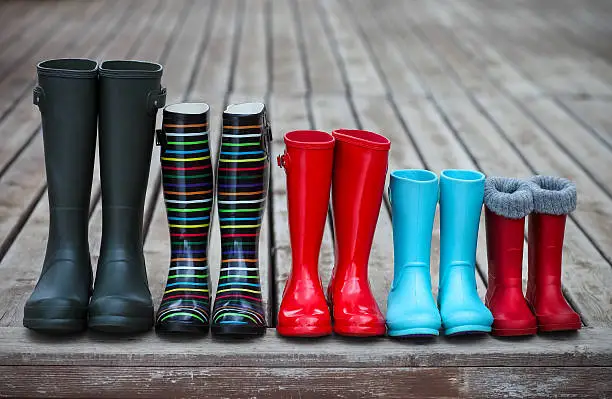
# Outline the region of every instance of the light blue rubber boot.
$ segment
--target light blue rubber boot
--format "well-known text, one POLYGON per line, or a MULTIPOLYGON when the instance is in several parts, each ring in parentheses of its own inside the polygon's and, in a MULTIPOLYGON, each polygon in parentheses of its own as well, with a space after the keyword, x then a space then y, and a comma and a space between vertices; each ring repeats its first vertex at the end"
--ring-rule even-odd
POLYGON ((478 232, 484 194, 485 175, 479 172, 467 170, 443 170, 440 179, 440 216, 441 230, 440 279, 438 299, 445 335, 481 332, 490 332, 494 317, 478 296, 475 275, 475 262, 478 232))
POLYGON ((430 270, 430 254, 432 231, 438 196, 438 179, 435 173, 425 170, 398 170, 391 173, 389 195, 392 205, 392 214, 394 249, 394 278, 388 301, 386 322, 389 336, 401 337, 406 336, 438 335, 441 324, 440 315, 432 294, 430 270))

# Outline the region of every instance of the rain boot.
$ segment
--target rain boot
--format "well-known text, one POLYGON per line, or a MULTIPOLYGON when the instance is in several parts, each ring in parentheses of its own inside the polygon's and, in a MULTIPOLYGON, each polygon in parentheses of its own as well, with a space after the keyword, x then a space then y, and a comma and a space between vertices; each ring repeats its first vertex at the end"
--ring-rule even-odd
POLYGON ((148 284, 143 249, 143 216, 155 127, 157 109, 164 106, 165 91, 160 84, 162 65, 138 61, 104 61, 99 68, 100 93, 99 130, 103 219, 101 247, 93 293, 89 307, 89 327, 101 331, 130 333, 150 330, 153 325, 153 306, 148 284))
POLYGON ((87 322, 87 307, 91 293, 92 277, 88 240, 89 206, 95 154, 98 100, 97 62, 85 59, 56 59, 42 62, 37 65, 38 83, 34 90, 34 102, 39 108, 41 113, 50 216, 49 232, 46 252, 40 277, 33 292, 25 304, 23 324, 27 328, 54 333, 70 333, 85 329, 87 322))
POLYGON ((564 297, 561 290, 561 275, 564 234, 567 215, 576 209, 577 197, 575 184, 567 179, 550 176, 535 176, 530 179, 534 203, 534 212, 529 216, 528 229, 528 268, 529 272, 527 294, 527 299, 536 315, 538 330, 543 332, 552 331, 577 330, 581 328, 581 320, 579 315, 573 310, 564 297))
POLYGON ((475 273, 475 263, 479 223, 483 202, 485 177, 481 172, 466 170, 444 170, 440 175, 440 239, 441 243, 439 288, 438 301, 445 335, 490 332, 494 317, 478 296, 475 273))
POLYGON ((277 331, 280 335, 312 337, 330 335, 332 331, 331 319, 318 271, 318 261, 328 208, 332 175, 334 148, 334 138, 327 133, 319 131, 294 131, 286 134, 284 139, 287 150, 278 160, 280 166, 284 168, 287 176, 287 195, 292 257, 292 268, 284 290, 278 317, 277 331))
POLYGON ((523 294, 522 287, 522 269, 525 217, 533 211, 533 199, 530 187, 527 182, 517 179, 501 177, 486 178, 484 195, 488 268, 488 287, 485 302, 493 315, 492 334, 500 336, 514 336, 535 334, 537 330, 536 320, 523 294))
POLYGON ((432 293, 430 270, 430 255, 432 231, 438 198, 438 178, 435 173, 425 170, 397 170, 391 173, 389 196, 392 206, 393 239, 394 245, 394 279, 388 296, 386 321, 388 329, 388 335, 397 337, 438 335, 441 324, 440 315, 432 293))
POLYGON ((341 335, 356 336, 377 336, 386 334, 385 320, 372 294, 368 278, 368 263, 376 225, 380 210, 388 164, 389 139, 369 131, 341 129, 332 132, 336 141, 334 153, 334 162, 332 186, 332 207, 336 260, 328 290, 328 299, 331 303, 334 332, 341 335))
POLYGON ((156 316, 156 330, 162 332, 207 333, 209 328, 210 304, 210 278, 207 258, 211 212, 213 201, 213 178, 208 134, 209 106, 203 103, 181 103, 168 106, 164 108, 162 129, 158 132, 161 149, 160 157, 162 172, 163 191, 171 243, 171 256, 168 277, 161 303, 156 316))
POLYGON ((217 192, 219 220, 221 235, 222 256, 219 279, 212 316, 211 331, 216 334, 225 335, 263 335, 266 330, 265 312, 262 300, 258 258, 259 236, 266 207, 269 182, 269 147, 271 139, 271 133, 264 104, 260 103, 243 103, 228 106, 223 115, 223 128, 220 144, 217 171, 217 192))

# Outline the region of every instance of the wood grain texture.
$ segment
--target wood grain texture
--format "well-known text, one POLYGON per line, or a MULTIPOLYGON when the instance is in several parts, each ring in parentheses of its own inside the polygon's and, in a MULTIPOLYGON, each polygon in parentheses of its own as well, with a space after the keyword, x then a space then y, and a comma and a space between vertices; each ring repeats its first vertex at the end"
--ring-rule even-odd
POLYGON ((174 368, 144 367, 131 368, 77 367, 72 366, 52 367, 21 366, 14 367, 0 367, 0 390, 7 393, 1 396, 32 397, 75 397, 92 396, 104 398, 129 398, 138 397, 161 398, 196 397, 225 398, 231 397, 286 398, 355 398, 368 397, 391 398, 439 398, 540 397, 561 395, 565 397, 606 397, 612 393, 612 389, 607 382, 612 376, 612 368, 539 368, 536 372, 529 368, 512 368, 500 367, 482 368, 460 367, 434 368, 337 368, 333 369, 315 368, 284 368, 280 369, 232 367, 222 368, 198 368, 178 367, 174 368), (62 381, 62 384, 50 384, 49 381, 62 381))
POLYGON ((240 340, 228 340, 212 337, 196 338, 188 336, 161 337, 152 332, 130 337, 102 335, 93 332, 69 337, 42 336, 22 328, 0 328, 0 365, 9 366, 38 365, 110 366, 209 367, 266 367, 271 368, 298 367, 454 367, 547 367, 612 366, 612 335, 609 329, 586 328, 576 333, 545 334, 520 339, 504 339, 487 336, 440 337, 436 339, 414 340, 394 340, 386 338, 358 339, 335 336, 318 339, 291 339, 278 336, 274 329, 269 329, 265 337, 240 340))

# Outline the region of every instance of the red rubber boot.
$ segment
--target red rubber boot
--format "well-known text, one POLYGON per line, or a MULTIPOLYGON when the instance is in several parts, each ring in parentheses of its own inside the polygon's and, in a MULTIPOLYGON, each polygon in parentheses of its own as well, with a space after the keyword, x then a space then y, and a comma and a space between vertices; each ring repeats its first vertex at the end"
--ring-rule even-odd
POLYGON ((553 331, 576 330, 581 328, 581 318, 569 305, 562 294, 561 285, 562 252, 566 219, 567 215, 576 208, 576 189, 574 184, 566 179, 548 176, 535 176, 531 179, 534 204, 534 213, 530 215, 528 226, 528 242, 529 272, 527 298, 535 312, 539 331, 553 331))
POLYGON ((284 135, 286 150, 278 159, 279 166, 284 167, 287 177, 288 210, 292 256, 292 269, 284 290, 278 317, 277 331, 280 335, 312 337, 330 335, 332 331, 331 319, 318 271, 318 260, 324 230, 328 207, 332 174, 334 150, 334 138, 327 133, 318 131, 293 131, 284 135))
POLYGON ((486 234, 488 266, 488 286, 485 303, 492 313, 494 318, 491 334, 499 336, 509 336, 532 335, 537 332, 536 318, 531 311, 522 291, 522 268, 524 237, 525 217, 533 211, 533 198, 529 184, 523 180, 501 177, 492 177, 486 179, 484 200, 485 206, 486 234))
POLYGON ((388 162, 389 140, 375 133, 359 130, 337 130, 332 133, 336 140, 334 159, 332 194, 333 221, 335 237, 335 255, 336 261, 328 291, 328 298, 332 305, 333 328, 335 333, 342 335, 357 336, 373 336, 384 335, 386 330, 384 318, 372 294, 368 278, 368 261, 383 194, 388 162))

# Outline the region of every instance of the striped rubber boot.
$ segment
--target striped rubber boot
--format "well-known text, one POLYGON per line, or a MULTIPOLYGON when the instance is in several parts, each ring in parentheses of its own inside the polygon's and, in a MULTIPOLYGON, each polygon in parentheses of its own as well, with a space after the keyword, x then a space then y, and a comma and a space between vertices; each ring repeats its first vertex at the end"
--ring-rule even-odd
POLYGON ((210 279, 207 258, 208 238, 213 197, 213 179, 208 130, 209 106, 203 103, 181 103, 167 106, 164 110, 163 128, 159 133, 158 141, 162 147, 161 158, 163 189, 171 241, 171 257, 167 283, 156 318, 156 330, 163 332, 207 333, 209 328, 210 302, 210 279))
POLYGON ((221 234, 222 257, 219 280, 213 311, 211 328, 213 333, 232 335, 260 335, 265 333, 266 325, 259 274, 258 256, 259 236, 265 209, 269 182, 269 155, 268 150, 271 137, 264 104, 258 103, 245 103, 228 106, 223 115, 223 133, 220 141, 217 174, 217 192, 219 221, 221 234))

